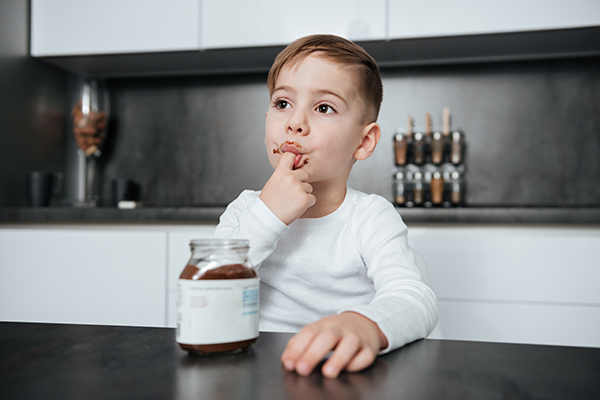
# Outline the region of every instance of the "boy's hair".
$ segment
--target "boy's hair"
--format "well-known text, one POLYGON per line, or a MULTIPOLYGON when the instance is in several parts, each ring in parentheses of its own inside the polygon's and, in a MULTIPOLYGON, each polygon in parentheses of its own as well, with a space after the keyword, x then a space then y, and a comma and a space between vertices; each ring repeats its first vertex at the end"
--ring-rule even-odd
POLYGON ((363 48, 348 40, 338 36, 317 34, 300 38, 294 41, 278 54, 272 66, 268 76, 268 85, 270 96, 274 91, 277 78, 284 67, 292 67, 305 59, 309 55, 317 52, 326 59, 355 69, 360 79, 359 93, 364 101, 366 106, 364 118, 369 123, 377 120, 383 96, 383 87, 378 66, 375 61, 363 48))

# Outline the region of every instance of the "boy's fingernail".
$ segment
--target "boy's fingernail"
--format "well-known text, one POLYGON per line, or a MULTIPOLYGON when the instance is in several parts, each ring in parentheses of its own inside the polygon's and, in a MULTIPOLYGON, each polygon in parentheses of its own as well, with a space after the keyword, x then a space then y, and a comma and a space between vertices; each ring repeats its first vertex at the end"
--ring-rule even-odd
POLYGON ((327 365, 329 366, 325 366, 323 370, 324 375, 329 378, 336 378, 338 375, 338 373, 336 369, 333 365, 327 365))
POLYGON ((300 362, 299 362, 296 368, 297 372, 302 375, 307 375, 310 373, 310 369, 308 364, 306 362, 302 361, 300 362))
POLYGON ((284 364, 284 368, 289 371, 292 371, 294 368, 294 362, 291 360, 285 360, 283 364, 284 364))

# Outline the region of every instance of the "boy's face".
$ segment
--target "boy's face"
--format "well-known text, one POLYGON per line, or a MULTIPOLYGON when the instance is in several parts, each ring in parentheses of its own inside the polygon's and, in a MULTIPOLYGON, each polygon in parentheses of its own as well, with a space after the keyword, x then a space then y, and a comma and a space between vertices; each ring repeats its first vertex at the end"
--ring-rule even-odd
POLYGON ((282 152, 292 152, 297 154, 294 164, 294 169, 301 168, 306 169, 310 176, 308 183, 335 181, 346 181, 354 160, 354 153, 360 145, 367 124, 363 122, 364 114, 364 104, 356 88, 357 80, 351 69, 332 62, 313 54, 292 68, 283 68, 278 76, 266 116, 266 147, 271 165, 277 168, 282 152))

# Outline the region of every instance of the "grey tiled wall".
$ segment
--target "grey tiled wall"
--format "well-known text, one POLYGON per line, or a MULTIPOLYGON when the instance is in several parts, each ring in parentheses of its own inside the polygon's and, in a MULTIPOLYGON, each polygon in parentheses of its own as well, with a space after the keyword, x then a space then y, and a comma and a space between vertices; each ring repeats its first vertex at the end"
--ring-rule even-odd
MULTIPOLYGON (((392 152, 392 135, 395 128, 404 125, 408 114, 413 114, 417 125, 423 125, 426 111, 432 113, 436 125, 441 124, 441 111, 444 106, 451 107, 453 125, 464 129, 467 142, 467 204, 482 206, 600 206, 600 58, 576 59, 387 69, 383 70, 384 100, 379 120, 384 135, 371 159, 356 164, 349 182, 354 188, 391 198, 392 152)), ((110 197, 110 180, 116 178, 130 178, 141 184, 143 202, 152 205, 225 205, 246 188, 260 189, 272 172, 264 147, 264 116, 269 102, 265 75, 260 75, 110 80, 113 122, 106 151, 102 158, 102 194, 106 203, 110 197)))

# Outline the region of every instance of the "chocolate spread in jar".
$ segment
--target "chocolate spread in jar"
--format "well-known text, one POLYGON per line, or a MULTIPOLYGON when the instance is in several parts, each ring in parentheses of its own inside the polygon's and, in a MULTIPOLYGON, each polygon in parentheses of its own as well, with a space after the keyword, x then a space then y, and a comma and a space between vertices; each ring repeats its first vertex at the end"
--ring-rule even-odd
MULTIPOLYGON (((224 265, 207 271, 200 275, 200 269, 193 265, 188 263, 178 279, 198 281, 199 280, 247 279, 256 278, 257 274, 255 270, 241 264, 224 265)), ((252 339, 225 343, 207 344, 197 345, 199 344, 192 344, 178 343, 181 348, 191 353, 208 355, 207 354, 225 353, 241 351, 245 350, 255 343, 256 338, 252 339)))

